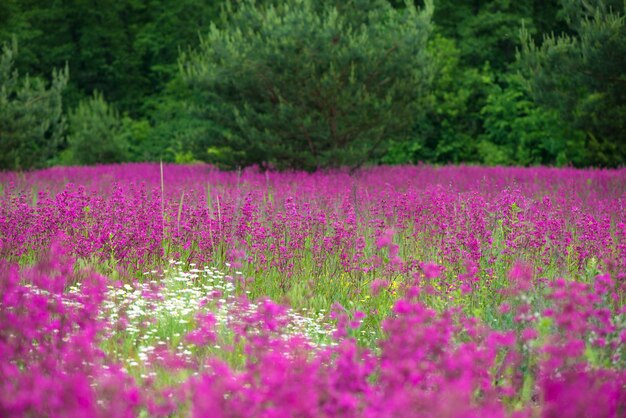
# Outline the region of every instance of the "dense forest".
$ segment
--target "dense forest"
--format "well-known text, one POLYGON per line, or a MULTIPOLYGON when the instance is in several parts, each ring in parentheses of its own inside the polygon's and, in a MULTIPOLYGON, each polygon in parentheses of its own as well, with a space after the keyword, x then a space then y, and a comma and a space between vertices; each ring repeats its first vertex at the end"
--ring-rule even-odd
POLYGON ((252 165, 313 170, 324 167, 427 162, 437 164, 623 166, 626 159, 626 3, 622 0, 431 0, 413 2, 376 0, 286 0, 230 1, 178 0, 2 0, 0 8, 0 169, 29 169, 49 166, 139 161, 209 162, 225 168, 252 165))

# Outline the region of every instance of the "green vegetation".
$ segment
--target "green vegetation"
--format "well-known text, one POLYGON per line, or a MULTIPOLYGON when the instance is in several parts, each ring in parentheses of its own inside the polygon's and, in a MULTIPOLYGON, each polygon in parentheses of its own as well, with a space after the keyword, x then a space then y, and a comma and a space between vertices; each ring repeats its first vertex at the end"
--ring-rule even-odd
POLYGON ((548 36, 539 47, 524 33, 523 47, 519 59, 528 82, 531 97, 544 108, 553 110, 563 119, 568 130, 568 140, 565 144, 569 159, 578 165, 585 164, 612 166, 623 164, 626 157, 624 138, 626 127, 626 30, 624 10, 626 3, 619 1, 595 1, 570 0, 564 2, 563 14, 574 35, 548 36))
POLYGON ((258 0, 205 2, 200 0, 109 0, 87 5, 74 1, 6 0, 0 6, 0 44, 4 45, 1 72, 0 169, 28 169, 53 165, 121 161, 204 161, 231 168, 252 164, 267 164, 282 168, 305 168, 386 163, 469 163, 493 165, 529 165, 622 166, 626 157, 623 136, 626 126, 626 44, 623 0, 432 1, 338 0, 258 0))
POLYGON ((118 113, 105 101, 100 93, 95 92, 93 97, 85 101, 81 101, 77 107, 69 114, 69 123, 68 148, 65 155, 67 161, 83 164, 109 163, 122 162, 128 153, 128 145, 124 140, 122 133, 123 125, 118 113))
POLYGON ((399 11, 382 2, 366 15, 358 13, 360 1, 340 9, 309 0, 293 0, 265 8, 246 2, 231 16, 222 30, 214 26, 202 41, 197 53, 182 56, 183 78, 196 93, 198 114, 209 123, 205 133, 207 153, 221 159, 227 165, 269 163, 280 168, 299 168, 312 169, 324 166, 359 166, 384 152, 386 142, 395 139, 403 140, 415 117, 420 114, 430 82, 430 58, 426 51, 430 8, 421 13, 410 5, 399 11))
POLYGON ((47 165, 56 153, 61 143, 64 125, 64 120, 62 112, 62 92, 67 82, 67 71, 53 71, 51 84, 48 89, 43 79, 20 75, 14 67, 14 58, 17 52, 17 45, 14 41, 12 45, 5 45, 0 56, 0 167, 6 169, 38 168, 47 165))

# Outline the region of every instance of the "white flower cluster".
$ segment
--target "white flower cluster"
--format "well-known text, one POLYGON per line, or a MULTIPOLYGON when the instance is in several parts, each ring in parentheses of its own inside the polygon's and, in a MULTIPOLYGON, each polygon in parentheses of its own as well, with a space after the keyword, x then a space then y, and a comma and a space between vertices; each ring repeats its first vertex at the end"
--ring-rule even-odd
MULTIPOLYGON (((250 302, 244 312, 235 295, 235 286, 229 276, 217 269, 206 266, 199 270, 193 263, 187 271, 180 262, 170 260, 170 267, 162 272, 150 271, 143 274, 149 279, 133 286, 126 284, 120 287, 110 286, 100 317, 108 322, 110 335, 125 341, 120 348, 118 343, 111 349, 131 367, 150 366, 150 359, 160 346, 175 350, 177 356, 184 362, 191 362, 193 345, 183 338, 195 328, 195 317, 198 312, 209 310, 216 318, 216 332, 227 332, 236 315, 254 315, 259 305, 250 302)), ((332 328, 323 322, 325 316, 321 312, 312 317, 301 315, 290 309, 286 313, 288 324, 282 337, 287 338, 294 335, 304 336, 314 345, 322 346, 331 343, 332 328)), ((211 348, 219 350, 221 346, 217 344, 211 348)), ((237 271, 234 275, 241 276, 241 272, 237 271)), ((156 360, 163 360, 156 354, 156 360)))

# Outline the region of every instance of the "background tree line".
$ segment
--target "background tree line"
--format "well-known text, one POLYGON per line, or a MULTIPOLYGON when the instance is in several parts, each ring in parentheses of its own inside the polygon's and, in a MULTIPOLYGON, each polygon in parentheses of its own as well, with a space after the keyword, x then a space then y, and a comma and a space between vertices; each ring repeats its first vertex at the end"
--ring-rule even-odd
POLYGON ((5 0, 0 3, 0 169, 27 169, 59 164, 83 164, 155 160, 186 162, 205 161, 227 167, 263 163, 282 168, 314 168, 377 163, 461 163, 534 165, 623 166, 626 155, 626 63, 625 2, 621 0, 470 0, 396 1, 374 0, 272 0, 207 2, 200 0, 5 0))

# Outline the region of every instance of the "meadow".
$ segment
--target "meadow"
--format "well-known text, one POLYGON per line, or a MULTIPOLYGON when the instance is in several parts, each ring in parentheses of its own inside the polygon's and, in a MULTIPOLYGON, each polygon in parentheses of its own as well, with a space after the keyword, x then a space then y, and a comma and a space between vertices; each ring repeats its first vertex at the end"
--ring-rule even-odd
POLYGON ((293 416, 614 417, 626 414, 626 170, 425 166, 371 167, 352 174, 346 169, 320 172, 220 171, 208 165, 126 164, 88 167, 58 167, 38 171, 0 173, 0 416, 244 416, 289 417, 293 416))

